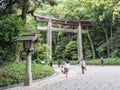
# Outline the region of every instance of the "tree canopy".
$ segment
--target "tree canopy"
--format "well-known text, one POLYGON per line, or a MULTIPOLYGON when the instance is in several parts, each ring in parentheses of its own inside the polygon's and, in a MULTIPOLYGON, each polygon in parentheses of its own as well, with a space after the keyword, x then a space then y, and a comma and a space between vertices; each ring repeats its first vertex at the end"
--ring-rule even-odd
MULTIPOLYGON (((120 42, 120 36, 119 38, 120 30, 120 1, 118 0, 86 0, 88 1, 82 0, 0 0, 0 41, 2 41, 0 44, 0 51, 1 55, 0 58, 1 62, 8 61, 10 60, 8 59, 13 59, 12 56, 14 56, 16 49, 16 41, 19 36, 23 34, 36 33, 38 34, 41 40, 41 44, 46 43, 46 32, 44 31, 38 31, 36 27, 39 25, 44 26, 46 25, 46 23, 36 22, 33 16, 32 17, 33 12, 37 13, 41 15, 59 18, 71 20, 91 20, 91 25, 87 27, 82 27, 82 29, 86 29, 90 32, 86 35, 82 35, 83 39, 82 41, 83 43, 83 48, 84 58, 89 58, 112 57, 120 57, 120 46, 119 48, 120 42), (12 53, 8 55, 9 51, 10 52, 12 53), (7 55, 8 57, 5 56, 7 55)), ((68 59, 77 59, 77 53, 76 55, 77 50, 75 44, 77 39, 77 35, 72 33, 54 32, 53 33, 53 37, 52 41, 53 43, 52 54, 54 59, 58 59, 56 58, 61 57, 64 59, 68 57, 70 58, 68 59)), ((64 27, 61 25, 52 25, 55 27, 64 27)), ((71 26, 69 27, 72 29, 77 27, 71 26)), ((21 47, 18 49, 22 51, 21 47)), ((41 48, 36 48, 39 49, 41 48)))

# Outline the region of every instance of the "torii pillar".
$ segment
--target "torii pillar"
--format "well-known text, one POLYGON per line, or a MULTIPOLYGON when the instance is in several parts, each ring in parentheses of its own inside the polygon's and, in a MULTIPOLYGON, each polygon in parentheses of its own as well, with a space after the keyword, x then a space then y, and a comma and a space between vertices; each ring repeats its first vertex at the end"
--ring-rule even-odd
MULTIPOLYGON (((47 43, 51 50, 52 50, 52 23, 50 18, 48 24, 47 37, 47 43)), ((53 66, 51 65, 52 63, 52 56, 51 54, 49 58, 50 66, 53 66)))
POLYGON ((77 36, 77 40, 78 50, 78 59, 80 62, 82 58, 83 60, 83 55, 82 42, 82 35, 81 24, 79 23, 77 36))

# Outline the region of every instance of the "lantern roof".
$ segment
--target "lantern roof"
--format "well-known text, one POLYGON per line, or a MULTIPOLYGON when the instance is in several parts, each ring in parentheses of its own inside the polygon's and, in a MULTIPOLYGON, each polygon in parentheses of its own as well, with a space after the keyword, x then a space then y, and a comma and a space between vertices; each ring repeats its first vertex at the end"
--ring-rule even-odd
POLYGON ((34 42, 39 41, 37 34, 30 34, 28 35, 23 35, 20 39, 19 37, 18 41, 29 41, 34 42))

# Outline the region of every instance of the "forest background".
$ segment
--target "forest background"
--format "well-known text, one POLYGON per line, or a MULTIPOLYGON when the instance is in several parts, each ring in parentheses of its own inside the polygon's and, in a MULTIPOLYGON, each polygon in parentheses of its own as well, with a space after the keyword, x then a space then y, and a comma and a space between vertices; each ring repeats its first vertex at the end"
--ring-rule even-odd
MULTIPOLYGON (((82 0, 0 0, 0 64, 3 65, 7 63, 8 62, 15 62, 13 61, 19 62, 19 60, 25 60, 26 53, 24 51, 21 43, 18 43, 17 40, 20 37, 24 34, 29 34, 34 33, 38 35, 40 39, 41 43, 36 45, 35 47, 35 51, 33 52, 32 59, 38 61, 42 60, 49 61, 49 55, 51 55, 52 53, 53 61, 58 59, 60 58, 64 60, 67 58, 70 60, 78 60, 77 51, 77 35, 73 33, 57 32, 53 32, 52 43, 52 52, 49 47, 49 46, 46 45, 46 31, 38 31, 36 27, 40 25, 41 26, 46 26, 46 23, 36 22, 33 16, 33 12, 43 16, 55 17, 56 18, 71 20, 91 20, 91 25, 87 27, 82 27, 82 29, 86 29, 90 32, 87 34, 82 35, 83 49, 84 59, 90 60, 93 59, 97 59, 102 57, 105 58, 119 58, 120 56, 120 1, 118 0, 86 0, 88 1, 82 0)), ((62 25, 52 25, 55 27, 62 27, 62 25)), ((69 28, 73 29, 76 27, 72 26, 69 28)))

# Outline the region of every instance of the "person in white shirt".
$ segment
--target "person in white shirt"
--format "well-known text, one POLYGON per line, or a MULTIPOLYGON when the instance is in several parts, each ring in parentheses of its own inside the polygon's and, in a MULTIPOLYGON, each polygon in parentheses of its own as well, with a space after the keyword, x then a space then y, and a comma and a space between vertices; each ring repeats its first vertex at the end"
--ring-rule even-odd
POLYGON ((84 75, 85 72, 83 71, 88 70, 86 68, 86 64, 84 60, 82 59, 80 63, 81 65, 82 72, 84 75))
POLYGON ((66 79, 68 77, 68 73, 70 66, 70 62, 71 61, 67 60, 64 66, 64 74, 66 75, 66 79))

